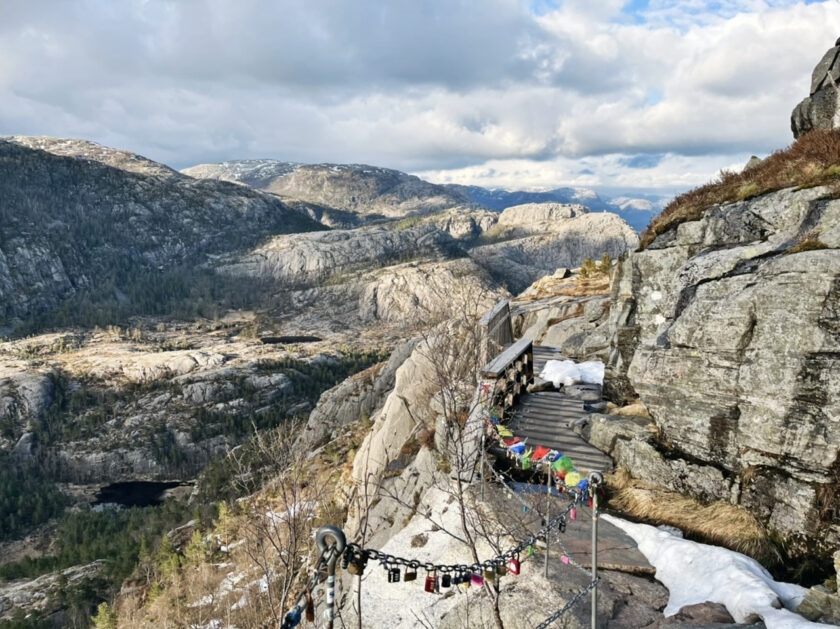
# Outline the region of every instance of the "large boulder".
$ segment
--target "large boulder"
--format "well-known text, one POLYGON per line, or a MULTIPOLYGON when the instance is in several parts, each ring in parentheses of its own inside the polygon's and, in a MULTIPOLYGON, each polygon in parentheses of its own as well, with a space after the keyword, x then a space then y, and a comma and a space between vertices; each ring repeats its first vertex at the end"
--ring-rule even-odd
POLYGON ((791 116, 791 128, 795 139, 812 130, 828 130, 840 128, 840 91, 838 91, 837 82, 840 78, 840 38, 833 47, 827 51, 815 68, 812 74, 810 94, 795 107, 791 116))
POLYGON ((732 501, 743 505, 783 538, 791 554, 833 551, 840 543, 840 526, 836 516, 840 501, 840 387, 835 376, 840 365, 840 255, 840 203, 826 187, 801 190, 783 190, 750 200, 712 208, 699 220, 685 223, 656 239, 646 250, 632 254, 620 264, 614 285, 610 368, 619 378, 623 376, 650 411, 661 433, 661 444, 674 456, 721 470, 720 488, 732 485, 732 501), (804 239, 817 242, 819 249, 795 246, 804 239))

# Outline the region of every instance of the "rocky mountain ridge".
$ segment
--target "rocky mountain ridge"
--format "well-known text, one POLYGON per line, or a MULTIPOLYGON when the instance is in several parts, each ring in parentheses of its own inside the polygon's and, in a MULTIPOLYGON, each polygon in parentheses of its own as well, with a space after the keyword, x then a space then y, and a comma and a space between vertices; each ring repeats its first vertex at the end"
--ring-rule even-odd
POLYGON ((261 160, 225 162, 217 165, 205 164, 185 169, 181 172, 190 176, 242 182, 261 190, 317 207, 353 213, 365 218, 399 218, 411 213, 428 213, 470 204, 467 198, 442 186, 435 185, 399 171, 375 166, 346 164, 299 164, 261 160))
POLYGON ((595 212, 610 212, 620 216, 637 231, 644 229, 665 200, 661 195, 655 199, 621 196, 604 200, 593 190, 585 188, 560 188, 542 192, 510 191, 455 184, 432 184, 395 170, 365 165, 331 164, 303 164, 266 159, 262 160, 235 160, 214 164, 203 164, 183 169, 182 173, 198 178, 217 179, 241 183, 279 195, 286 203, 299 208, 326 225, 346 228, 386 217, 397 217, 411 214, 443 211, 453 208, 472 210, 482 208, 498 212, 513 206, 546 203, 580 204, 595 212))

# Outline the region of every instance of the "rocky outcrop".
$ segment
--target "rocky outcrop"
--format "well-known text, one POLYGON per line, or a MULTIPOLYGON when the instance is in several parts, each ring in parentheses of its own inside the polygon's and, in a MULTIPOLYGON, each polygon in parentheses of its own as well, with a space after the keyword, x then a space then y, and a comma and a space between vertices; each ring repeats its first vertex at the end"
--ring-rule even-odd
POLYGON ((250 277, 269 278, 289 283, 310 283, 315 280, 323 280, 332 275, 380 267, 412 259, 442 259, 464 255, 450 236, 432 226, 419 226, 401 231, 397 231, 381 228, 372 228, 357 230, 338 230, 320 233, 298 234, 293 237, 281 236, 272 239, 264 245, 219 267, 222 272, 250 277))
POLYGON ((629 255, 618 268, 613 296, 611 366, 618 381, 623 376, 651 413, 662 435, 657 446, 675 457, 713 468, 718 478, 714 497, 743 505, 784 539, 791 554, 834 550, 840 543, 838 480, 840 476, 840 392, 835 375, 840 364, 840 255, 840 202, 827 187, 802 190, 784 190, 747 201, 710 208, 701 219, 684 223, 656 238, 646 250, 629 255))
POLYGON ((470 249, 470 256, 487 269, 499 281, 507 284, 512 293, 519 292, 544 275, 551 275, 560 267, 578 268, 586 258, 600 259, 603 253, 615 258, 638 245, 638 237, 635 231, 616 215, 608 213, 579 213, 575 206, 567 206, 557 209, 550 207, 540 213, 540 218, 535 218, 530 205, 524 210, 513 208, 514 213, 508 217, 502 214, 499 227, 506 235, 514 238, 470 249), (558 218, 567 212, 575 212, 574 216, 567 218, 558 218))
POLYGON ((75 588, 86 587, 90 588, 97 578, 100 578, 106 567, 107 561, 97 561, 90 564, 77 566, 41 576, 36 579, 23 581, 18 580, 0 584, 0 621, 14 622, 12 618, 28 617, 32 614, 53 620, 61 627, 63 614, 66 604, 67 593, 75 588))
POLYGON ((310 448, 337 437, 341 428, 372 417, 381 406, 385 397, 394 387, 396 371, 411 354, 418 341, 414 340, 402 345, 393 352, 386 363, 380 364, 353 376, 321 395, 316 406, 310 414, 305 430, 300 439, 303 445, 310 448))
POLYGON ((600 360, 604 362, 608 358, 611 335, 609 325, 610 299, 609 294, 557 297, 537 303, 523 304, 517 311, 513 321, 515 337, 528 337, 537 344, 563 348, 564 355, 575 360, 600 360))
POLYGON ((798 104, 794 109, 791 116, 791 128, 795 139, 812 130, 828 130, 840 128, 840 91, 837 84, 840 79, 840 38, 834 46, 826 52, 822 59, 813 70, 809 95, 798 104))
POLYGON ((460 207, 433 215, 429 218, 429 222, 448 234, 455 239, 467 241, 473 240, 493 227, 499 219, 499 214, 488 210, 470 209, 460 207))
POLYGON ((556 203, 527 203, 506 208, 499 216, 499 225, 518 228, 527 233, 532 233, 545 227, 544 223, 570 219, 590 212, 585 206, 578 204, 556 203))

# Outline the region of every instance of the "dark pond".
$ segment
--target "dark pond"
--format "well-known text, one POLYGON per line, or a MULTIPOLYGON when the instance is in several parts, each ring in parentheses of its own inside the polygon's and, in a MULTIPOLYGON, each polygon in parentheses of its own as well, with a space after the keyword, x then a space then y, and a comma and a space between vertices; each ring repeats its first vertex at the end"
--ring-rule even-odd
POLYGON ((323 340, 319 337, 315 336, 306 336, 303 335, 299 336, 269 336, 261 337, 260 340, 263 344, 281 344, 302 343, 317 342, 323 340))
POLYGON ((163 495, 165 491, 179 486, 183 483, 175 481, 169 482, 127 481, 110 484, 101 488, 95 498, 94 505, 103 504, 117 504, 128 507, 136 506, 143 507, 157 505, 163 503, 163 495))

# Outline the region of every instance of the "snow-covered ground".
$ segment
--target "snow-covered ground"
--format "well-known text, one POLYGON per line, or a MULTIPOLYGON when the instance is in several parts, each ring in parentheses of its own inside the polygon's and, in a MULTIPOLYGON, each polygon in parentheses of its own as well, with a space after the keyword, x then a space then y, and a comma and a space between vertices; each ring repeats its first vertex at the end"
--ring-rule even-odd
POLYGON ((760 616, 768 629, 825 629, 832 626, 808 621, 791 611, 804 599, 806 589, 796 585, 776 582, 758 562, 744 555, 719 547, 692 542, 665 530, 648 525, 633 523, 608 515, 602 515, 603 519, 621 529, 635 540, 640 550, 656 569, 656 577, 669 591, 669 602, 664 611, 666 616, 673 615, 685 606, 709 601, 723 604, 737 622, 751 622, 760 616))

